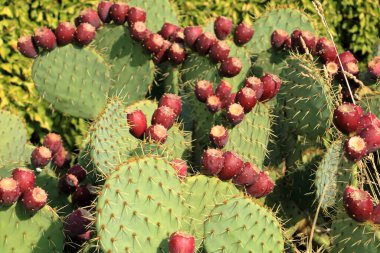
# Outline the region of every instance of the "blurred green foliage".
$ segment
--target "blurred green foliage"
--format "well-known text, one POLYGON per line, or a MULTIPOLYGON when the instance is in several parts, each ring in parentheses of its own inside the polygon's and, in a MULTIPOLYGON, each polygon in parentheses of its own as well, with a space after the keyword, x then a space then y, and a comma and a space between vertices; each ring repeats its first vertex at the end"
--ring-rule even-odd
MULTIPOLYGON (((66 145, 72 150, 80 146, 83 134, 87 131, 87 124, 84 120, 66 116, 52 110, 50 106, 40 98, 31 79, 31 70, 32 60, 23 57, 16 51, 17 38, 23 35, 30 34, 40 26, 46 26, 55 27, 59 21, 73 21, 76 15, 83 9, 89 6, 95 6, 98 1, 94 0, 59 0, 55 1, 47 0, 28 0, 24 1, 0 0, 0 58, 2 62, 0 66, 0 107, 10 110, 25 118, 32 141, 38 143, 47 132, 53 131, 62 134, 66 145)), ((327 21, 337 42, 347 49, 351 50, 361 59, 365 59, 374 54, 378 54, 379 46, 374 46, 380 32, 380 1, 374 0, 321 0, 327 21)), ((252 21, 268 8, 278 8, 282 6, 291 6, 300 8, 314 17, 315 24, 319 27, 319 31, 324 34, 324 28, 314 8, 311 0, 212 0, 208 1, 196 0, 172 0, 177 6, 183 25, 194 24, 204 24, 211 18, 220 15, 232 17, 236 23, 241 20, 252 21)))

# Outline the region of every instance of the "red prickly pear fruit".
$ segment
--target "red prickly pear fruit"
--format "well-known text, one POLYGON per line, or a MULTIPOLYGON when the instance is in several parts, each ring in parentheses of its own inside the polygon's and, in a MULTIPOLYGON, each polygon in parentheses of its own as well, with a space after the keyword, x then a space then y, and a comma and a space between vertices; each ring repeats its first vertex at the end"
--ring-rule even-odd
POLYGON ((73 42, 75 33, 75 27, 69 22, 61 22, 57 27, 55 30, 56 39, 59 46, 63 46, 73 42))
POLYGON ((81 24, 84 23, 88 23, 97 29, 99 29, 101 24, 100 21, 97 11, 96 11, 92 9, 84 9, 80 14, 75 20, 75 24, 77 27, 81 24))
POLYGON ((130 26, 134 23, 139 22, 145 22, 146 20, 146 12, 142 8, 136 7, 131 7, 128 12, 127 19, 128 23, 130 26))
POLYGON ((355 220, 359 222, 362 222, 370 220, 372 215, 373 209, 373 202, 368 192, 359 189, 353 186, 347 186, 344 191, 343 196, 343 201, 345 209, 348 215, 355 220))
POLYGON ((257 167, 257 166, 249 162, 245 162, 247 163, 244 163, 242 171, 237 175, 233 178, 233 183, 237 185, 245 186, 252 185, 254 182, 256 177, 260 174, 260 170, 257 167))
POLYGON ((242 171, 244 162, 243 161, 236 153, 229 151, 228 151, 224 153, 224 164, 223 169, 219 172, 218 177, 222 180, 229 180, 236 176, 237 175, 242 171))
POLYGON ((227 129, 221 125, 216 125, 211 128, 209 136, 211 141, 215 147, 220 148, 222 148, 227 144, 229 136, 228 133, 227 129))
POLYGON ((108 23, 111 21, 110 10, 111 6, 112 8, 113 3, 108 1, 104 1, 100 2, 97 9, 98 13, 98 15, 100 19, 103 23, 108 23))
POLYGON ((110 15, 112 22, 113 20, 115 24, 119 25, 123 25, 126 21, 129 9, 129 5, 126 3, 119 2, 112 5, 109 11, 109 15, 110 15))
POLYGON ((231 105, 234 104, 236 96, 236 93, 233 93, 231 94, 226 98, 222 101, 222 108, 225 109, 223 108, 227 108, 231 105))
POLYGON ((53 50, 57 45, 56 37, 53 31, 50 29, 46 27, 41 27, 36 31, 34 36, 34 40, 37 46, 38 46, 45 50, 53 50))
POLYGON ((353 62, 350 62, 342 64, 343 68, 343 70, 353 75, 358 75, 359 73, 359 67, 357 63, 353 62))
POLYGON ((339 55, 339 59, 338 58, 337 56, 335 60, 335 61, 338 65, 339 67, 340 65, 339 60, 341 61, 342 65, 346 63, 352 62, 357 63, 358 63, 358 62, 354 55, 349 51, 346 51, 340 54, 339 55))
POLYGON ((4 178, 0 180, 0 203, 8 206, 13 204, 16 203, 22 192, 21 191, 18 183, 15 179, 11 178, 4 178))
POLYGON ((35 187, 26 191, 23 195, 22 200, 22 202, 24 206, 27 210, 36 212, 45 206, 47 202, 48 196, 48 194, 43 189, 39 187, 35 187))
POLYGON ((153 61, 156 65, 159 64, 164 61, 167 60, 168 53, 169 49, 170 48, 172 44, 169 41, 165 40, 163 41, 163 45, 160 49, 158 53, 154 53, 153 61))
POLYGON ((160 124, 161 125, 167 129, 170 129, 173 125, 175 121, 176 117, 176 115, 173 110, 169 107, 165 106, 160 106, 162 107, 159 107, 154 111, 151 122, 152 125, 160 124))
POLYGON ((137 41, 142 42, 153 33, 146 28, 146 24, 143 22, 134 22, 130 27, 129 31, 130 31, 131 38, 137 41))
POLYGON ((157 125, 152 125, 148 128, 147 129, 145 133, 147 139, 161 144, 165 143, 168 136, 167 133, 167 129, 163 126, 159 124, 155 124, 157 125))
POLYGON ((278 29, 274 31, 271 36, 271 44, 273 48, 278 49, 282 49, 286 48, 286 44, 289 39, 290 39, 289 35, 286 31, 279 29, 278 29))
POLYGON ((184 29, 184 40, 186 45, 191 48, 194 48, 196 42, 198 38, 202 35, 203 31, 201 27, 199 26, 189 26, 184 29))
POLYGON ((164 40, 161 35, 153 33, 154 34, 149 35, 144 41, 144 47, 151 52, 156 53, 158 53, 163 45, 164 44, 164 40))
POLYGON ((187 234, 183 232, 175 232, 170 236, 168 244, 169 244, 169 253, 194 253, 195 251, 195 240, 194 236, 187 234))
POLYGON ((375 56, 368 64, 368 70, 369 72, 374 78, 379 79, 380 77, 380 56, 375 56))
POLYGON ((334 124, 338 130, 345 134, 349 134, 350 133, 355 132, 359 124, 360 119, 362 116, 363 112, 361 107, 353 104, 351 103, 343 103, 343 104, 337 107, 334 112, 333 119, 334 124))
POLYGON ((256 98, 258 101, 261 97, 264 91, 264 86, 260 78, 254 77, 256 76, 252 76, 245 79, 245 87, 251 88, 251 89, 255 91, 256 95, 256 98))
POLYGON ((180 28, 174 32, 170 38, 171 43, 172 42, 176 42, 179 43, 184 44, 184 40, 185 36, 184 33, 184 29, 182 28, 180 28))
POLYGON ((199 36, 195 44, 196 51, 201 54, 204 55, 205 55, 209 52, 212 45, 216 42, 216 38, 215 37, 212 33, 208 32, 205 32, 199 36))
POLYGON ((244 87, 238 91, 236 96, 235 101, 241 105, 244 109, 244 112, 247 113, 251 111, 253 109, 257 102, 256 95, 255 91, 253 89, 246 87, 244 87))
POLYGON ((36 58, 38 55, 38 48, 35 44, 33 40, 32 36, 22 36, 24 37, 20 37, 17 42, 17 48, 20 53, 24 56, 30 58, 36 58))
POLYGON ((217 149, 209 149, 205 150, 202 156, 201 163, 202 163, 203 171, 208 175, 216 175, 223 169, 224 163, 224 158, 223 153, 221 150, 217 149))
POLYGON ((143 136, 147 128, 147 122, 145 114, 140 110, 137 110, 127 114, 127 122, 130 128, 129 132, 135 137, 141 139, 143 136))
POLYGON ((168 57, 169 61, 175 64, 180 64, 185 60, 186 56, 186 52, 183 46, 184 45, 182 45, 178 43, 173 43, 169 49, 168 52, 168 57))
POLYGON ((235 44, 240 45, 240 46, 245 44, 249 42, 252 38, 254 34, 254 30, 253 27, 244 22, 242 22, 236 27, 234 35, 234 40, 235 44))
POLYGON ((222 80, 217 87, 215 92, 216 96, 218 96, 222 101, 228 99, 230 96, 232 88, 232 85, 226 81, 222 80))
POLYGON ((180 159, 175 159, 170 162, 170 163, 172 167, 173 167, 176 172, 178 177, 181 178, 185 178, 187 175, 188 167, 186 163, 186 162, 180 159))
POLYGON ((312 32, 308 31, 302 31, 302 38, 304 41, 307 48, 309 52, 309 53, 314 55, 316 51, 316 46, 317 40, 315 36, 312 32))
POLYGON ((90 240, 91 238, 91 233, 93 233, 89 230, 84 233, 80 235, 76 236, 76 239, 79 239, 81 242, 85 242, 90 240))
POLYGON ((159 33, 164 39, 169 40, 174 33, 179 29, 180 29, 179 27, 173 24, 167 22, 165 23, 164 23, 159 33))
POLYGON ((197 82, 195 88, 195 94, 197 98, 200 102, 206 102, 207 98, 210 96, 214 95, 213 86, 213 84, 208 81, 204 80, 201 80, 197 82))
POLYGON ((165 93, 161 98, 159 101, 158 105, 159 107, 166 106, 171 108, 177 117, 179 116, 182 110, 182 104, 181 97, 177 95, 168 93, 165 93))
POLYGON ((374 224, 380 224, 380 204, 376 205, 373 209, 372 213, 371 220, 374 224))
POLYGON ((78 208, 68 215, 64 220, 64 230, 65 234, 71 237, 76 236, 83 234, 87 231, 89 226, 91 223, 91 216, 90 212, 85 209, 81 208, 78 208))
POLYGON ((371 112, 364 115, 360 118, 359 124, 357 128, 356 133, 359 134, 366 128, 370 125, 375 125, 379 127, 380 127, 380 120, 371 112))
POLYGON ((34 171, 26 168, 17 168, 12 171, 12 175, 13 179, 17 181, 18 183, 19 188, 22 194, 28 190, 33 188, 35 183, 35 176, 34 171))
POLYGON ((254 182, 250 185, 246 187, 246 190, 248 194, 256 198, 260 198, 266 196, 273 191, 275 185, 274 181, 270 178, 267 172, 266 172, 261 171, 255 178, 254 182))
POLYGON ((297 50, 301 53, 305 53, 306 51, 304 47, 305 46, 311 54, 314 54, 316 50, 316 43, 317 43, 315 35, 312 32, 308 31, 302 31, 298 29, 295 29, 291 35, 291 46, 293 50, 297 50), (303 39, 304 45, 302 42, 303 39))
POLYGON ((206 102, 206 106, 209 111, 213 113, 218 112, 220 109, 221 111, 222 103, 221 101, 217 96, 213 95, 208 97, 206 102))
POLYGON ((301 39, 302 35, 302 31, 298 29, 297 29, 293 31, 291 35, 291 47, 293 50, 297 50, 301 53, 304 53, 305 51, 302 44, 301 39))
POLYGON ((317 53, 324 63, 331 62, 335 61, 335 60, 337 56, 337 52, 336 50, 333 42, 324 37, 321 37, 318 41, 316 47, 316 51, 317 53))
POLYGON ((72 201, 74 205, 81 207, 85 207, 90 206, 97 196, 97 191, 95 186, 88 184, 87 185, 83 185, 78 187, 72 195, 72 201))
POLYGON ((233 77, 239 74, 242 68, 242 64, 240 60, 237 58, 233 57, 229 57, 221 63, 220 70, 221 75, 225 77, 233 77))
POLYGON ((227 110, 227 118, 229 121, 230 122, 235 125, 239 124, 244 118, 244 109, 241 105, 237 103, 234 103, 230 105, 227 110))
POLYGON ((264 102, 262 101, 267 101, 271 99, 275 96, 276 96, 279 91, 281 87, 282 82, 280 78, 274 74, 266 73, 262 78, 261 76, 261 80, 263 84, 263 93, 259 100, 259 101, 264 102))
POLYGON ((63 147, 53 156, 53 163, 59 168, 67 167, 69 165, 71 157, 70 156, 69 152, 63 147))
POLYGON ((49 133, 44 137, 43 146, 49 149, 54 156, 60 149, 61 149, 63 145, 61 136, 58 134, 53 133, 49 133))
POLYGON ((365 156, 367 152, 367 148, 366 143, 361 137, 357 136, 353 136, 348 139, 347 140, 345 143, 345 153, 347 158, 353 161, 357 161, 361 159, 365 156))
POLYGON ((88 23, 81 23, 77 28, 75 35, 76 41, 80 44, 78 45, 84 46, 89 44, 92 42, 96 35, 95 27, 88 23))
POLYGON ((227 59, 229 55, 230 51, 230 48, 226 42, 222 41, 218 41, 212 45, 210 49, 209 54, 210 59, 216 62, 221 62, 227 59))
POLYGON ((78 180, 79 183, 85 180, 87 173, 85 169, 80 165, 79 164, 75 164, 70 168, 68 169, 67 173, 70 174, 74 175, 78 180))
POLYGON ((64 174, 60 179, 58 184, 59 188, 60 191, 66 194, 70 194, 74 192, 77 188, 79 183, 77 178, 75 175, 71 174, 64 174))
POLYGON ((361 131, 360 135, 361 139, 362 137, 366 143, 368 151, 369 152, 373 152, 380 148, 380 128, 378 125, 374 124, 367 126, 365 129, 361 131))
POLYGON ((47 148, 42 146, 34 149, 31 155, 31 160, 32 164, 36 167, 43 167, 47 165, 50 161, 52 158, 52 154, 50 150, 47 148))
POLYGON ((326 67, 326 69, 329 75, 331 76, 335 76, 337 73, 338 75, 339 67, 335 62, 329 62, 325 65, 326 67))
POLYGON ((228 18, 223 16, 220 16, 215 20, 214 25, 214 31, 216 36, 219 40, 223 40, 227 38, 230 33, 231 33, 233 24, 231 19, 228 18))

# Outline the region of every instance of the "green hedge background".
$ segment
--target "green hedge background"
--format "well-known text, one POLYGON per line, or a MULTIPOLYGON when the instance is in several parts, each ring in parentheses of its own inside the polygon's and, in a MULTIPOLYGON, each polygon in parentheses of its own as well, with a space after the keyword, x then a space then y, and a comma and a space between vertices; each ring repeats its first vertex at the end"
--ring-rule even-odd
MULTIPOLYGON (((59 21, 73 21, 80 11, 87 7, 95 7, 99 1, 61 0, 57 1, 45 0, 8 1, 0 0, 0 57, 1 61, 0 70, 0 108, 9 110, 19 115, 25 119, 32 142, 39 143, 46 133, 52 131, 62 134, 66 144, 72 151, 79 147, 88 124, 84 120, 65 116, 49 107, 47 103, 40 99, 31 79, 31 69, 32 61, 21 56, 16 50, 17 38, 23 35, 30 34, 40 26, 48 26, 55 27, 59 21)), ((380 53, 380 0, 321 0, 325 16, 332 31, 336 41, 342 48, 351 50, 362 62, 363 66, 370 57, 380 53)), ((289 6, 302 9, 312 17, 321 34, 326 33, 316 13, 311 0, 248 0, 211 0, 207 1, 199 0, 172 0, 177 7, 183 26, 191 24, 203 24, 210 18, 220 15, 232 17, 236 23, 242 20, 251 21, 267 9, 289 6)))

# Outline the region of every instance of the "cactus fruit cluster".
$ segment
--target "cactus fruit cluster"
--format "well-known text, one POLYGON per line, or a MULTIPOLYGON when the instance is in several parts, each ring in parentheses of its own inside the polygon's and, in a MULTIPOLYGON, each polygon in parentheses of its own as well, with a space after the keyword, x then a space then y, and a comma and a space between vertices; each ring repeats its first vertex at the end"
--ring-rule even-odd
POLYGON ((23 36, 17 41, 20 54, 33 59, 32 77, 40 94, 53 108, 70 116, 88 119, 88 131, 78 153, 67 149, 58 133, 47 133, 41 146, 35 147, 27 142, 26 130, 21 119, 5 111, 0 111, 0 177, 0 248, 5 252, 87 252, 158 252, 181 253, 206 252, 367 252, 379 252, 380 196, 377 151, 380 147, 379 93, 380 63, 378 56, 368 63, 368 71, 360 71, 358 62, 350 51, 339 53, 333 41, 316 35, 325 31, 315 31, 311 18, 299 10, 286 8, 269 9, 257 17, 253 23, 243 22, 235 25, 230 17, 219 17, 207 24, 181 27, 176 11, 168 0, 132 0, 127 3, 102 1, 94 8, 82 10, 72 23, 63 20, 56 28, 41 27, 33 35, 23 36))

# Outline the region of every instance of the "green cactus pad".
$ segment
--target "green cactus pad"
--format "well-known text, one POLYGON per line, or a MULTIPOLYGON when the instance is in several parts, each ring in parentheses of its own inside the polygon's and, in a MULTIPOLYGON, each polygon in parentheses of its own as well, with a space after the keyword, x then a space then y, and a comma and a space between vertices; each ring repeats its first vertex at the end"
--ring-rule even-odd
MULTIPOLYGON (((362 106, 365 111, 374 113, 377 117, 380 117, 380 109, 378 105, 379 105, 380 99, 380 94, 375 94, 371 95, 367 95, 363 96, 361 100, 359 101, 359 105, 362 106)), ((378 89, 375 90, 378 92, 380 91, 379 89, 378 89)))
POLYGON ((266 73, 271 73, 279 76, 281 73, 286 64, 285 60, 288 55, 288 53, 284 51, 278 51, 273 49, 269 49, 269 50, 261 52, 261 53, 252 57, 252 63, 251 72, 256 76, 260 77, 266 73))
POLYGON ((186 201, 186 205, 183 211, 183 215, 184 219, 182 229, 195 236, 196 242, 196 246, 200 247, 204 239, 204 223, 211 211, 217 204, 220 204, 234 196, 241 194, 237 188, 232 183, 224 182, 215 177, 209 177, 202 175, 196 175, 186 179, 185 184, 183 184, 183 194, 186 201))
POLYGON ((62 223, 57 215, 50 206, 46 206, 35 213, 32 213, 26 210, 21 203, 19 203, 9 207, 0 206, 0 239, 1 237, 0 246, 1 252, 8 253, 18 252, 27 253, 44 253, 48 252, 55 253, 59 253, 63 252, 64 242, 63 227, 62 223))
POLYGON ((34 146, 30 144, 26 144, 23 152, 18 158, 18 160, 10 161, 0 161, 0 177, 7 177, 11 176, 12 172, 12 170, 16 168, 17 167, 26 167, 31 161, 31 155, 32 151, 36 148, 34 146))
POLYGON ((151 57, 138 42, 134 41, 130 36, 127 28, 123 26, 111 25, 107 25, 97 31, 97 35, 93 45, 98 53, 104 57, 105 61, 110 65, 110 77, 112 81, 109 95, 122 97, 126 102, 130 103, 144 98, 153 82, 155 69, 151 57))
POLYGON ((107 93, 110 87, 111 82, 108 66, 101 57, 88 47, 82 48, 70 44, 66 46, 57 48, 53 51, 41 53, 39 57, 34 62, 32 70, 32 77, 41 96, 50 103, 58 110, 69 115, 89 119, 94 118, 101 110, 104 106, 107 100, 107 93))
POLYGON ((174 170, 168 162, 162 158, 145 156, 145 158, 137 159, 132 159, 116 168, 105 183, 97 204, 96 230, 99 237, 101 247, 104 252, 168 252, 167 243, 170 234, 179 230, 181 222, 181 217, 183 204, 183 200, 180 193, 181 189, 180 181, 175 174, 174 170))
POLYGON ((312 23, 308 19, 308 17, 299 10, 291 9, 276 9, 265 13, 256 20, 253 26, 255 33, 252 40, 246 45, 251 51, 252 54, 258 54, 271 48, 271 40, 270 38, 272 34, 276 29, 280 29, 284 30, 290 34, 297 28, 303 30, 307 30, 311 32, 315 32, 312 23))
POLYGON ((260 252, 265 253, 269 252, 276 253, 282 253, 284 250, 284 240, 280 223, 270 211, 256 203, 252 200, 248 198, 231 198, 230 200, 214 208, 205 224, 205 248, 207 252, 233 252, 237 253, 260 252))

